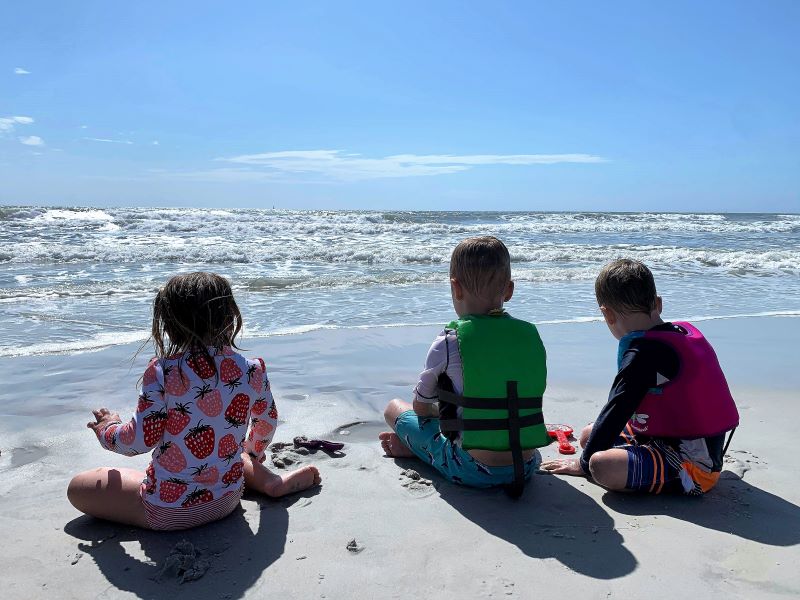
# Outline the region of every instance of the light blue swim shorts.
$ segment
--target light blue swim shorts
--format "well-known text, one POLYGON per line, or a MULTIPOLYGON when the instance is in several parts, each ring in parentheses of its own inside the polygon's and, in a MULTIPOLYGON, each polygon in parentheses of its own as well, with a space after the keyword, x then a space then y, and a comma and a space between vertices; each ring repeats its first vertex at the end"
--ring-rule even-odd
MULTIPOLYGON (((470 454, 441 434, 439 427, 439 418, 419 417, 412 409, 399 414, 395 422, 395 431, 405 445, 411 449, 417 457, 434 467, 445 477, 455 483, 480 488, 485 488, 508 485, 514 481, 513 466, 487 466, 473 458, 470 454)), ((536 450, 533 457, 525 463, 525 478, 529 479, 541 462, 541 456, 536 450)))

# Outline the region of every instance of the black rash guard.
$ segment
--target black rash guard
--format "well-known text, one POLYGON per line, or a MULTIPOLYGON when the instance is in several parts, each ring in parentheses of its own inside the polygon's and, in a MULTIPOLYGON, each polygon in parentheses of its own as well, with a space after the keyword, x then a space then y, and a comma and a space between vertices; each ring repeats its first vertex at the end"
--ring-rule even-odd
MULTIPOLYGON (((596 420, 580 460, 583 471, 589 476, 589 459, 596 452, 609 449, 619 443, 618 438, 628 422, 634 414, 650 388, 657 387, 658 381, 671 380, 678 374, 680 363, 677 353, 670 347, 662 342, 645 338, 635 338, 623 355, 618 372, 614 380, 607 403, 596 420)), ((721 469, 724 434, 706 439, 715 470, 721 469)), ((651 331, 682 331, 671 323, 663 323, 652 328, 651 331)), ((644 442, 643 436, 637 436, 637 441, 644 442)), ((676 439, 672 445, 678 446, 680 440, 676 439)))

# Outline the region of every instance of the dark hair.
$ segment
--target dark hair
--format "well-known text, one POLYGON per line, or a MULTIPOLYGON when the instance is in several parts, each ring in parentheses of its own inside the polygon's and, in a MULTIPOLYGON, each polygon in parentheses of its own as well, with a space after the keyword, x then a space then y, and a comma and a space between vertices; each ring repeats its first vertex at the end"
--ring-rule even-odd
POLYGON ((242 329, 242 316, 234 299, 229 281, 218 274, 203 272, 193 272, 172 277, 157 294, 153 304, 153 319, 151 336, 157 356, 161 358, 184 352, 207 352, 208 347, 236 346, 234 340, 242 329))
POLYGON ((465 239, 457 245, 452 254, 450 264, 450 276, 458 280, 467 291, 483 299, 491 299, 503 293, 511 278, 510 257, 508 250, 501 240, 492 236, 483 236, 465 239))
POLYGON ((643 263, 630 259, 618 259, 604 266, 595 282, 595 292, 598 305, 608 307, 620 313, 634 313, 641 312, 649 314, 656 308, 657 291, 652 273, 643 263))

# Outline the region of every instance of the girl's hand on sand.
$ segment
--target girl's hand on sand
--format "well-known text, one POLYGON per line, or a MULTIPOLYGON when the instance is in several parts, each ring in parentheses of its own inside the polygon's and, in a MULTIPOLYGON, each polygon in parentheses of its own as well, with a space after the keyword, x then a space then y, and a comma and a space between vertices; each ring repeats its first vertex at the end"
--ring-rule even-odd
POLYGON ((586 476, 581 466, 579 458, 565 458, 546 461, 540 465, 540 470, 555 474, 561 474, 577 476, 586 476))
POLYGON ((121 418, 117 413, 113 413, 104 407, 96 410, 92 411, 97 422, 88 422, 87 427, 96 431, 98 428, 110 423, 121 423, 121 418))

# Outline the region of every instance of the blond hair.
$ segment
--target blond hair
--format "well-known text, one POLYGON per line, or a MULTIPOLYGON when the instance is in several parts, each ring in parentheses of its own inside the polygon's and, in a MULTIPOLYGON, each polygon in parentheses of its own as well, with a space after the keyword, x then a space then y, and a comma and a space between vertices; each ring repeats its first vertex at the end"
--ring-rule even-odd
POLYGON ((508 250, 501 240, 492 236, 482 236, 465 239, 458 244, 452 254, 450 264, 450 277, 459 281, 466 291, 482 299, 493 299, 502 294, 511 279, 510 258, 508 250))

